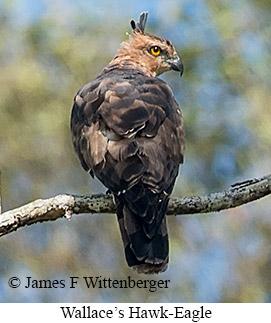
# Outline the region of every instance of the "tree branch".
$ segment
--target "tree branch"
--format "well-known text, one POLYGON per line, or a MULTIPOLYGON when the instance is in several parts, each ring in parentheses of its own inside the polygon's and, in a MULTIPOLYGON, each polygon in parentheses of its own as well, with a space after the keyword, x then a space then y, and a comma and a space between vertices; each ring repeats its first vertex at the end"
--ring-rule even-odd
MULTIPOLYGON (((18 228, 35 223, 51 220, 55 220, 64 216, 70 220, 72 214, 89 213, 115 213, 116 209, 112 196, 103 194, 90 196, 84 195, 74 195, 62 194, 51 198, 43 200, 40 199, 15 209, 6 212, 0 215, 0 236, 16 231, 18 228)), ((271 193, 271 174, 261 178, 249 180, 232 185, 227 191, 212 193, 201 196, 190 196, 178 198, 171 198, 168 209, 167 215, 189 214, 213 212, 236 207, 261 198, 271 193)))

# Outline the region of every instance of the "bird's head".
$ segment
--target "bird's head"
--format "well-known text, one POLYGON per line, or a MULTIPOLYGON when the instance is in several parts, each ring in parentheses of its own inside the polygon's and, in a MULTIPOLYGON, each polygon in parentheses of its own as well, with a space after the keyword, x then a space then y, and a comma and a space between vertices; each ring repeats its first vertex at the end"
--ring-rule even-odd
POLYGON ((139 18, 139 22, 131 21, 131 26, 133 30, 132 36, 131 34, 128 40, 123 42, 120 47, 117 55, 114 60, 126 61, 125 60, 133 62, 137 66, 152 76, 156 76, 172 69, 172 70, 179 71, 181 76, 183 73, 183 64, 174 47, 171 41, 155 36, 149 34, 144 32, 148 13, 146 12, 142 12, 139 18))

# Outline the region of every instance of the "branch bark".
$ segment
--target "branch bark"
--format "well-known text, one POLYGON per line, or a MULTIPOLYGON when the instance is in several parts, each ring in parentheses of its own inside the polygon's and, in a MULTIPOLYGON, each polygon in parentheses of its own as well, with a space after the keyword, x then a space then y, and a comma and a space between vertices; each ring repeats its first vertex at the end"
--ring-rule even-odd
MULTIPOLYGON (((17 230, 18 228, 35 223, 44 221, 55 220, 62 217, 71 218, 72 214, 91 213, 115 213, 116 209, 112 196, 102 194, 89 196, 85 195, 74 195, 63 194, 47 199, 40 199, 15 209, 6 212, 0 215, 0 237, 17 230)), ((271 173, 261 178, 257 178, 234 184, 227 191, 218 192, 200 196, 188 196, 179 198, 175 197, 170 199, 167 215, 174 215, 202 213, 214 212, 239 206, 261 198, 271 193, 271 173)))

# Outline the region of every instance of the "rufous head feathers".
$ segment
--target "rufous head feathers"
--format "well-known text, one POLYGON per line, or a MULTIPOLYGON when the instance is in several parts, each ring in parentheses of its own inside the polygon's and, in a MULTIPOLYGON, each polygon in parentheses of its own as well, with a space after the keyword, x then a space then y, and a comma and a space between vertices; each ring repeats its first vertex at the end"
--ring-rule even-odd
POLYGON ((183 64, 174 47, 171 41, 146 33, 145 30, 148 14, 148 12, 141 12, 138 23, 131 19, 131 26, 133 30, 133 34, 129 36, 128 40, 123 42, 120 47, 117 55, 113 60, 114 63, 119 63, 120 65, 129 64, 141 70, 150 76, 154 77, 172 69, 178 71, 179 71, 182 76, 183 70, 183 64))

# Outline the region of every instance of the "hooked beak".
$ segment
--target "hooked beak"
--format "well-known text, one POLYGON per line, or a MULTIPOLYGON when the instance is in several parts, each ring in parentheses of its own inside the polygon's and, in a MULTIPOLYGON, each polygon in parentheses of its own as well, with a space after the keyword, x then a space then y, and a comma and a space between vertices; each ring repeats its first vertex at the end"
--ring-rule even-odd
POLYGON ((168 59, 167 62, 169 64, 170 68, 176 71, 179 71, 180 72, 180 76, 182 76, 183 75, 184 67, 182 62, 179 56, 178 57, 177 55, 173 57, 168 59))

